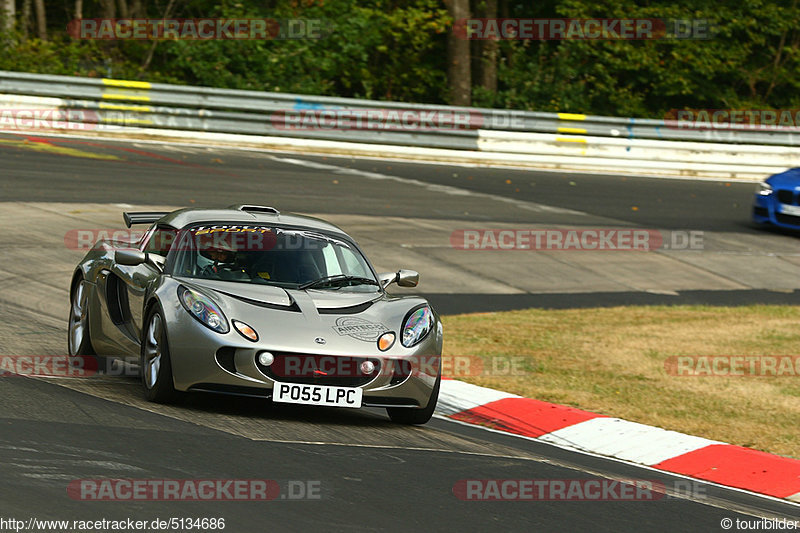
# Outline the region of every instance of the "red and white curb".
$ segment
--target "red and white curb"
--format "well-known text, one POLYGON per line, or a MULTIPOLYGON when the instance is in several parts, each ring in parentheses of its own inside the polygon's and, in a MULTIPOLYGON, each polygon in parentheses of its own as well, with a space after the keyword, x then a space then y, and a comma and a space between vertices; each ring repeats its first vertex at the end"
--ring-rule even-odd
POLYGON ((436 413, 451 419, 532 438, 567 448, 615 458, 670 472, 800 503, 800 460, 780 456, 585 411, 578 409, 523 397, 450 379, 443 379, 436 413))

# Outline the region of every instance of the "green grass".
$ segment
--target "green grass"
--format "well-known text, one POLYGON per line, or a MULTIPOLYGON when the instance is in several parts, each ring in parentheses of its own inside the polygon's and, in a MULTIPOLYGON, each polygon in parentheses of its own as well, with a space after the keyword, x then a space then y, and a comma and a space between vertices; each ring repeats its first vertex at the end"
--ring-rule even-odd
POLYGON ((665 361, 671 356, 698 355, 792 355, 800 353, 800 308, 788 306, 711 307, 707 306, 666 306, 658 307, 625 307, 571 310, 533 310, 448 316, 443 318, 445 329, 445 355, 473 355, 485 359, 481 375, 455 376, 466 381, 541 400, 568 405, 621 418, 784 455, 800 458, 800 432, 796 431, 800 413, 800 376, 768 377, 679 377, 666 372, 665 361), (492 375, 491 357, 518 357, 520 375, 492 375))

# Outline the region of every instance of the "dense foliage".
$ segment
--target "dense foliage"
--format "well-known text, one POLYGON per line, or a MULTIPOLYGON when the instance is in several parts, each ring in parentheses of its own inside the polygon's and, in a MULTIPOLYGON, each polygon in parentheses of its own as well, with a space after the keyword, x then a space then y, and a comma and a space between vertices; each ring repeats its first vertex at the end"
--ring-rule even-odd
MULTIPOLYGON (((5 51, 0 57, 0 69, 86 76, 98 76, 234 88, 448 104, 447 56, 448 36, 453 21, 441 0, 276 0, 262 1, 150 0, 136 2, 149 18, 161 18, 166 9, 171 17, 284 18, 324 19, 332 30, 326 38, 313 40, 113 41, 76 40, 67 35, 66 24, 75 17, 71 1, 47 7, 47 40, 37 38, 32 15, 24 20, 18 0, 16 27, 2 35, 5 51)), ((797 0, 730 2, 711 0, 572 0, 529 2, 499 1, 498 16, 549 18, 627 18, 708 19, 714 21, 714 37, 706 40, 594 41, 566 40, 504 40, 499 43, 496 92, 481 87, 473 68, 472 105, 657 118, 671 108, 800 108, 800 11, 797 0)), ((103 17, 103 0, 87 0, 82 7, 85 18, 103 17)), ((486 0, 472 0, 471 13, 481 13, 486 0)), ((474 55, 482 45, 472 42, 474 55)))

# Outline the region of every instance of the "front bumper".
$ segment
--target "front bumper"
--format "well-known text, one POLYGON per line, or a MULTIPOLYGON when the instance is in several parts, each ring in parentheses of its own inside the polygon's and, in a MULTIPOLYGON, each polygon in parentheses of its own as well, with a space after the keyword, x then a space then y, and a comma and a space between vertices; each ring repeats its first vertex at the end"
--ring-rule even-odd
MULTIPOLYGON (((316 348, 283 346, 263 340, 256 343, 247 341, 233 331, 226 334, 218 334, 203 326, 182 309, 174 308, 167 318, 167 332, 175 389, 182 391, 199 391, 270 398, 276 381, 298 382, 297 378, 273 379, 257 362, 260 352, 295 356, 303 360, 307 357, 323 357, 332 367, 344 372, 353 372, 353 366, 348 364, 336 365, 335 361, 356 358, 367 358, 376 362, 378 369, 357 386, 363 390, 363 406, 380 407, 410 407, 423 408, 427 405, 433 391, 436 379, 441 371, 441 339, 437 339, 440 330, 435 329, 418 345, 410 349, 399 346, 399 341, 387 352, 365 350, 360 353, 325 352, 316 348), (407 369, 407 378, 397 377, 398 368, 407 369)), ((327 382, 327 376, 321 376, 314 384, 329 385, 343 384, 327 382)))
POLYGON ((800 230, 800 206, 796 205, 781 203, 778 199, 778 195, 780 188, 767 196, 760 195, 758 194, 754 195, 754 200, 752 214, 752 219, 755 223, 762 224, 769 224, 778 227, 794 230, 800 230))

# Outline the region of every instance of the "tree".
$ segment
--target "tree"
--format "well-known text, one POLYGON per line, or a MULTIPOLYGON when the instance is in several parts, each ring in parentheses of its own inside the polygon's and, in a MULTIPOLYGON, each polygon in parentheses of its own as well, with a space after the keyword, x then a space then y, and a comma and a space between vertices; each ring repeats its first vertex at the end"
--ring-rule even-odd
POLYGON ((9 32, 14 29, 14 25, 16 12, 15 7, 15 0, 2 0, 0 3, 0 8, 2 11, 2 18, 0 22, 2 22, 2 28, 5 32, 9 32))
POLYGON ((31 4, 32 0, 23 0, 22 14, 21 19, 20 29, 24 38, 27 38, 28 33, 30 24, 31 16, 31 4))
POLYGON ((114 0, 100 0, 101 9, 102 17, 108 19, 112 19, 116 18, 116 13, 115 4, 114 0))
POLYGON ((47 39, 46 12, 45 11, 44 0, 34 0, 35 9, 36 13, 36 19, 37 35, 40 40, 44 41, 48 40, 47 39))
MULTIPOLYGON (((471 66, 470 43, 466 35, 461 35, 460 32, 451 30, 448 35, 448 44, 447 48, 448 66, 449 104, 467 106, 471 104, 471 66)), ((461 20, 469 17, 469 0, 445 0, 445 4, 452 19, 454 29, 461 20)))
POLYGON ((146 15, 146 11, 141 0, 133 0, 132 5, 130 9, 130 18, 144 18, 146 15))
MULTIPOLYGON (((497 92, 497 64, 499 48, 498 41, 495 39, 480 40, 480 74, 479 85, 484 89, 490 92, 497 92)), ((484 0, 482 14, 482 18, 497 18, 497 0, 484 0)))

